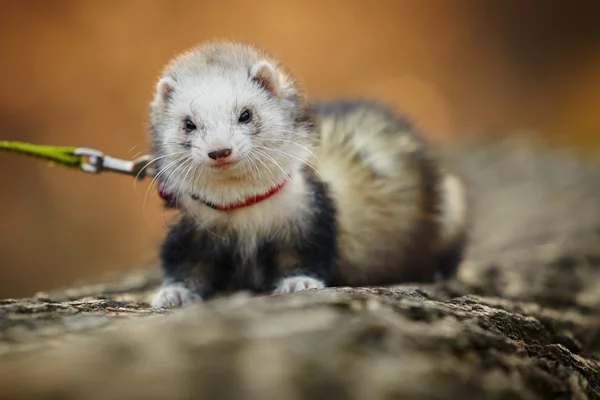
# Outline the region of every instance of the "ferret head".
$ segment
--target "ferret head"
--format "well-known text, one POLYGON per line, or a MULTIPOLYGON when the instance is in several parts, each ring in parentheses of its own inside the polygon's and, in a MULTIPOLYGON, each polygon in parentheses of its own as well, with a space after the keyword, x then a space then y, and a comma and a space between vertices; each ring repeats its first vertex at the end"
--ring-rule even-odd
POLYGON ((235 201, 278 184, 309 158, 311 142, 311 120, 303 95, 291 76, 273 59, 265 53, 247 45, 228 42, 216 42, 193 49, 176 58, 167 68, 159 80, 151 106, 150 130, 154 155, 160 158, 156 161, 161 172, 160 178, 172 191, 189 193, 210 198, 214 201, 235 201))

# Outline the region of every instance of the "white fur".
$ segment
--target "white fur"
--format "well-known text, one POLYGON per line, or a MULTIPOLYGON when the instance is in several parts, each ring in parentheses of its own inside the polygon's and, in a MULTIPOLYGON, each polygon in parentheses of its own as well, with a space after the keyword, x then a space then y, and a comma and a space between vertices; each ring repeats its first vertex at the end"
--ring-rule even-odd
POLYGON ((280 281, 277 286, 273 293, 276 294, 285 294, 308 290, 317 289, 321 289, 325 288, 325 284, 320 280, 311 277, 305 276, 297 276, 295 277, 285 278, 280 281))
POLYGON ((180 284, 167 284, 160 288, 151 301, 151 306, 154 308, 175 308, 201 301, 200 297, 180 284))

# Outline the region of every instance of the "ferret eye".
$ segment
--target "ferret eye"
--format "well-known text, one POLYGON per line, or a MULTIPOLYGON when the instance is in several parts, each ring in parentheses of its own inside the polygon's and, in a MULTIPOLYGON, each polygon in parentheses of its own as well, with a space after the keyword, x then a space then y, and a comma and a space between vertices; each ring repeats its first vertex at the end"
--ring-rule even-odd
POLYGON ((194 124, 189 118, 184 120, 184 128, 186 132, 186 133, 190 133, 196 130, 197 128, 195 124, 194 124))
POLYGON ((249 109, 246 109, 240 114, 239 119, 239 123, 247 123, 251 121, 252 117, 252 113, 249 109))

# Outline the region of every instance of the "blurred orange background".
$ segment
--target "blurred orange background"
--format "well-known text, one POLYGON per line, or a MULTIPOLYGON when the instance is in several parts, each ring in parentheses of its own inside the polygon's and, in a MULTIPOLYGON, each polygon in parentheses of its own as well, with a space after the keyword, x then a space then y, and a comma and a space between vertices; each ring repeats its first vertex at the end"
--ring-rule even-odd
MULTIPOLYGON (((405 112, 434 140, 448 140, 464 132, 498 134, 521 129, 539 131, 550 139, 587 147, 600 145, 600 31, 598 3, 589 1, 576 2, 464 0, 279 1, 101 0, 4 1, 0 2, 0 139, 21 140, 43 144, 94 147, 116 157, 128 158, 146 150, 146 112, 157 76, 164 64, 177 53, 206 39, 227 38, 253 42, 277 55, 294 71, 314 99, 348 96, 377 97, 405 112)), ((113 271, 140 266, 156 259, 157 246, 165 232, 164 218, 154 191, 144 201, 148 182, 134 183, 131 178, 108 174, 92 176, 12 154, 0 153, 0 209, 3 214, 0 235, 0 298, 25 296, 113 271)))

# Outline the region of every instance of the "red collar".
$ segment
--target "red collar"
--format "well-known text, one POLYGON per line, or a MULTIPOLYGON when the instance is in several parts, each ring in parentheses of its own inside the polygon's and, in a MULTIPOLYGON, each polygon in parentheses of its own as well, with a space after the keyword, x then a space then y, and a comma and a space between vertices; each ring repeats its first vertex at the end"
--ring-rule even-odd
MULTIPOLYGON (((236 203, 229 205, 216 205, 201 199, 196 196, 191 196, 196 200, 200 201, 211 208, 220 211, 231 211, 253 205, 265 200, 271 197, 280 191, 289 179, 285 179, 281 184, 272 188, 267 192, 263 194, 250 197, 240 203, 236 203)), ((157 186, 159 195, 165 203, 165 206, 171 208, 175 208, 175 202, 172 193, 164 190, 164 185, 160 182, 157 186)))

